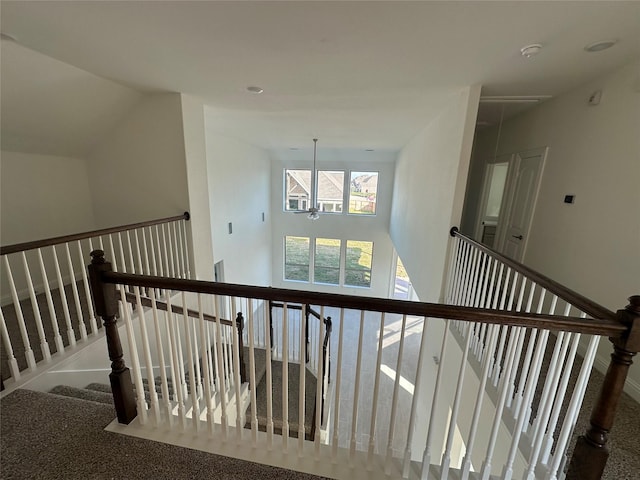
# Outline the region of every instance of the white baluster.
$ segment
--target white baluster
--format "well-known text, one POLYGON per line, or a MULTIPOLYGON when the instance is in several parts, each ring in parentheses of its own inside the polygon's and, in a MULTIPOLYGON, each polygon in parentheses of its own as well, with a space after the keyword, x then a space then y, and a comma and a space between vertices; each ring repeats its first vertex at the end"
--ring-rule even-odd
POLYGON ((323 415, 323 405, 324 373, 323 350, 323 340, 325 332, 324 315, 324 306, 320 307, 319 332, 317 349, 317 357, 318 361, 316 389, 316 401, 315 422, 316 426, 314 443, 316 460, 319 460, 320 456, 320 449, 321 431, 323 415))
MULTIPOLYGON (((456 429, 458 413, 462 394, 464 379, 466 372, 468 354, 471 335, 468 334, 461 362, 453 405, 451 411, 451 415, 446 442, 445 450, 442 457, 441 468, 441 480, 446 480, 448 477, 451 459, 451 451, 453 446, 454 434, 456 429)), ((444 362, 444 356, 442 356, 441 366, 444 362)), ((470 323, 468 329, 472 329, 470 323)), ((435 404, 435 397, 434 399, 434 406, 435 404)))
POLYGON ((535 429, 533 433, 533 446, 531 454, 529 458, 528 469, 524 477, 529 480, 535 480, 535 470, 542 451, 547 426, 550 419, 550 415, 553 404, 553 396, 557 390, 562 370, 556 366, 552 368, 553 365, 557 365, 558 358, 564 359, 570 343, 571 333, 566 333, 567 339, 564 341, 565 332, 560 332, 555 346, 552 360, 549 369, 550 374, 547 376, 547 380, 541 401, 538 407, 538 413, 535 424, 535 429))
MULTIPOLYGON (((490 362, 486 361, 484 365, 480 380, 481 380, 476 399, 472 421, 466 445, 466 452, 462 464, 462 468, 461 479, 466 480, 469 478, 470 469, 477 431, 481 413, 483 400, 487 394, 485 390, 487 382, 489 379, 489 372, 490 362)), ((498 325, 490 325, 488 335, 490 338, 487 351, 490 355, 494 350, 496 346, 499 329, 498 325)))
POLYGON ((173 313, 171 301, 171 296, 167 295, 166 301, 167 305, 167 328, 169 336, 170 345, 171 367, 171 371, 173 390, 173 397, 177 404, 178 421, 181 429, 186 429, 186 414, 184 394, 185 393, 182 387, 182 377, 180 365, 182 358, 179 352, 179 341, 176 332, 176 319, 173 313))
POLYGON ((339 434, 340 399, 342 372, 342 364, 344 321, 344 309, 340 308, 340 321, 338 347, 338 353, 336 371, 335 388, 334 386, 335 397, 333 421, 332 456, 332 461, 335 465, 337 462, 337 457, 339 434))
POLYGON ((109 258, 113 268, 113 271, 118 271, 117 261, 116 256, 117 258, 116 250, 115 250, 112 236, 109 233, 108 238, 109 242, 109 246, 111 251, 109 258))
POLYGON ((126 233, 127 251, 129 259, 130 271, 132 273, 136 273, 140 274, 141 272, 136 270, 134 254, 132 247, 132 243, 131 239, 130 232, 128 229, 125 233, 126 233))
MULTIPOLYGON (((389 427, 385 465, 385 473, 388 477, 391 473, 391 466, 393 451, 393 447, 395 424, 397 411, 398 397, 404 347, 407 314, 403 314, 402 319, 398 351, 396 363, 395 375, 391 409, 389 421, 389 427)), ((410 424, 409 429, 413 428, 410 424)))
POLYGON ((175 263, 175 253, 174 255, 175 250, 173 242, 172 233, 169 224, 163 224, 163 229, 166 229, 166 235, 168 247, 167 253, 169 261, 169 270, 172 277, 176 278, 176 273, 177 271, 175 263))
POLYGON ((241 386, 242 382, 240 376, 240 363, 239 342, 238 327, 236 318, 237 314, 236 302, 233 298, 231 313, 231 319, 232 325, 230 335, 233 340, 232 344, 233 364, 233 369, 236 403, 236 426, 237 440, 240 445, 242 438, 242 433, 244 425, 243 419, 245 413, 242 411, 241 392, 241 386))
POLYGON ((81 337, 83 340, 87 338, 87 330, 86 325, 84 321, 84 316, 82 310, 78 291, 75 277, 75 273, 68 243, 64 243, 65 247, 67 262, 68 267, 71 281, 71 287, 77 314, 79 324, 78 327, 80 331, 81 337))
MULTIPOLYGON (((385 313, 383 312, 380 316, 380 321, 378 338, 377 355, 372 404, 371 414, 368 452, 367 463, 367 468, 370 472, 373 467, 373 456, 376 444, 376 420, 378 401, 380 378, 380 374, 382 358, 385 320, 385 313)), ((396 371, 396 376, 400 376, 400 371, 396 371)))
POLYGON ((254 324, 253 299, 248 299, 248 333, 250 374, 251 415, 252 444, 255 448, 257 442, 258 420, 257 419, 256 377, 255 372, 255 351, 254 324))
MULTIPOLYGON (((141 228, 142 241, 143 251, 144 264, 145 268, 143 273, 147 275, 151 275, 151 266, 149 254, 149 247, 144 228, 141 228)), ((152 244, 151 242, 151 246, 153 246, 152 244)))
POLYGON ((272 388, 272 373, 271 369, 272 355, 272 348, 269 330, 269 320, 270 316, 269 305, 266 301, 264 304, 265 314, 265 339, 266 347, 265 351, 266 355, 266 370, 265 375, 266 381, 267 403, 267 424, 266 428, 267 432, 267 444, 268 450, 271 450, 273 445, 273 432, 274 428, 273 423, 273 411, 272 388))
POLYGON ((288 414, 288 307, 286 301, 282 308, 283 313, 282 322, 282 405, 282 429, 283 453, 287 454, 288 448, 289 429, 288 414))
POLYGON ((459 240, 458 237, 454 237, 452 241, 451 252, 449 262, 449 266, 447 272, 447 281, 445 291, 445 303, 451 303, 451 296, 453 288, 454 281, 456 276, 455 271, 457 264, 456 260, 458 255, 459 240))
MULTIPOLYGON (((136 273, 143 275, 145 272, 143 265, 142 256, 139 239, 138 233, 137 229, 133 230, 134 238, 134 245, 135 249, 132 258, 135 257, 137 261, 137 268, 136 273)), ((130 249, 132 248, 130 240, 129 245, 130 249)), ((127 231, 128 240, 129 238, 129 232, 127 231)))
POLYGON ((221 327, 222 329, 220 302, 220 298, 216 295, 214 298, 214 313, 216 320, 216 337, 217 369, 219 373, 218 379, 219 393, 221 404, 221 410, 222 414, 221 421, 221 425, 223 441, 226 441, 227 435, 228 416, 227 411, 227 392, 224 371, 224 364, 223 353, 222 336, 221 327))
POLYGON ((298 451, 299 457, 303 456, 304 443, 305 439, 305 422, 306 376, 306 372, 305 355, 303 354, 306 342, 305 337, 304 319, 303 312, 306 311, 307 305, 303 304, 300 316, 299 343, 299 357, 298 355, 300 372, 299 379, 299 398, 298 402, 299 406, 298 425, 298 451))
POLYGON ((171 407, 168 384, 165 359, 164 356, 163 342, 158 313, 156 301, 156 295, 154 292, 151 296, 152 311, 154 326, 156 346, 159 364, 161 383, 161 389, 163 412, 166 416, 171 425, 171 407))
MULTIPOLYGON (((412 401, 408 426, 407 440, 406 442, 402 468, 402 478, 409 478, 409 470, 411 459, 411 449, 415 427, 415 420, 417 405, 418 391, 420 393, 422 373, 422 367, 424 359, 424 352, 426 348, 428 325, 429 319, 423 317, 423 328, 420 345, 417 364, 416 373, 414 381, 414 393, 412 397, 412 401)), ((396 375, 400 375, 398 371, 396 375)))
MULTIPOLYGON (((536 383, 531 380, 526 386, 523 401, 523 408, 517 416, 517 420, 515 428, 512 434, 512 441, 507 461, 503 469, 503 480, 511 480, 513 473, 513 466, 518 449, 521 435, 524 430, 524 424, 527 416, 526 411, 530 406, 535 389, 536 383)), ((548 330, 541 331, 540 339, 537 344, 533 362, 534 368, 539 369, 541 364, 544 351, 546 348, 546 341, 549 334, 548 330)), ((537 377, 534 371, 532 378, 537 377)), ((530 342, 534 341, 532 338, 530 342)))
POLYGON ((164 225, 159 225, 159 228, 162 234, 162 254, 164 261, 162 271, 163 271, 162 276, 169 276, 173 277, 174 276, 171 271, 170 266, 169 253, 169 249, 167 245, 167 236, 165 230, 164 225))
POLYGON ((138 313, 138 319, 139 327, 143 349, 143 355, 147 372, 148 385, 150 397, 150 408, 153 421, 156 425, 160 425, 160 410, 158 402, 158 398, 155 386, 155 382, 148 335, 144 311, 141 300, 139 287, 134 287, 134 293, 136 297, 136 309, 138 313))
MULTIPOLYGON (((550 480, 555 480, 558 474, 559 468, 564 459, 564 456, 570 436, 575 426, 575 422, 580 409, 597 349, 601 337, 592 335, 589 344, 582 367, 575 386, 573 394, 568 407, 559 437, 554 456, 547 477, 550 480)), ((585 318, 584 313, 581 318, 585 318)))
POLYGON ((2 338, 4 345, 6 353, 8 366, 12 377, 15 381, 19 380, 21 376, 17 362, 13 350, 10 337, 9 337, 5 321, 4 316, 0 308, 0 334, 2 338))
POLYGON ((68 304, 60 267, 55 246, 53 244, 52 250, 57 282, 58 282, 59 292, 67 329, 67 335, 70 346, 75 346, 76 344, 75 334, 72 326, 68 304))
POLYGON ((136 340, 131 317, 131 308, 126 299, 126 293, 124 287, 120 286, 118 289, 120 293, 120 298, 123 305, 125 325, 130 353, 131 367, 131 371, 136 391, 138 419, 141 425, 146 425, 148 418, 147 406, 145 398, 139 359, 136 340))
POLYGON ((18 324, 22 339, 25 351, 25 356, 27 363, 28 369, 36 369, 36 363, 34 354, 31 348, 30 341, 24 319, 22 309, 11 270, 11 269, 7 254, 3 256, 3 257, 9 283, 11 295, 18 322, 18 324))
MULTIPOLYGON (((202 354, 202 363, 204 382, 204 394, 205 406, 207 414, 207 421, 208 431, 211 436, 214 432, 214 423, 213 392, 210 374, 210 357, 211 353, 207 341, 208 334, 205 324, 202 302, 202 294, 198 293, 197 295, 199 319, 200 347, 202 354)), ((256 395, 254 391, 252 395, 256 395)))
POLYGON ((32 306, 36 328, 40 342, 40 346, 44 361, 48 363, 51 359, 51 355, 50 350, 43 327, 42 319, 33 283, 25 252, 21 251, 21 256, 29 294, 32 306))
MULTIPOLYGON (((540 463, 547 464, 554 444, 554 435, 561 411, 570 378, 571 372, 574 366, 575 357, 581 334, 574 334, 572 344, 566 362, 559 388, 556 394, 555 404, 550 418, 544 443, 543 451, 540 463)), ((560 451, 556 446, 556 451, 560 451)))
POLYGON ((182 305, 182 319, 184 335, 186 343, 188 362, 189 379, 190 395, 192 411, 192 428, 196 434, 199 430, 199 426, 200 406, 196 381, 195 362, 197 362, 197 358, 194 353, 193 337, 191 333, 191 322, 188 313, 186 295, 184 291, 181 293, 182 305))
POLYGON ((518 340, 518 337, 524 334, 523 328, 512 328, 510 333, 509 344, 507 350, 507 362, 504 376, 504 380, 501 384, 499 398, 496 408, 490 437, 484 462, 482 467, 481 480, 489 480, 491 475, 493 456, 499 429, 502 423, 502 418, 509 388, 510 379, 513 373, 515 356, 514 348, 515 344, 518 340))
POLYGON ((447 343, 449 335, 448 334, 450 320, 446 320, 443 333, 443 338, 440 353, 440 357, 432 401, 429 424, 422 462, 421 473, 421 480, 427 480, 428 478, 429 467, 431 462, 431 453, 437 407, 444 367, 447 343))
MULTIPOLYGON (((83 284, 87 307, 87 311, 89 316, 89 322, 91 330, 91 333, 96 334, 98 331, 98 327, 97 322, 95 316, 91 292, 88 281, 86 268, 81 268, 81 273, 83 284)), ((84 263, 84 254, 82 248, 81 242, 77 240, 77 247, 81 265, 85 264, 84 263)), ((90 246, 90 251, 94 250, 90 246)))
POLYGON ((364 321, 365 312, 361 310, 360 318, 358 346, 354 388, 354 392, 353 409, 351 421, 351 435, 349 455, 349 459, 352 465, 354 460, 356 448, 356 434, 357 430, 358 408, 361 368, 364 321))
POLYGON ((182 232, 183 248, 184 264, 186 268, 186 278, 191 278, 190 264, 189 257, 189 252, 187 239, 186 224, 186 219, 181 221, 182 232))

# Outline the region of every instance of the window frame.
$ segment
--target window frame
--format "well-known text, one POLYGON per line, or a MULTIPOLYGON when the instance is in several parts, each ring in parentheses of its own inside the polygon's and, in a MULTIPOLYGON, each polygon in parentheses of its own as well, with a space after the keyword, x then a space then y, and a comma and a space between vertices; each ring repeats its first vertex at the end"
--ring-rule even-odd
POLYGON ((283 280, 301 283, 311 283, 312 264, 311 247, 311 237, 300 236, 296 235, 285 235, 283 239, 283 280), (293 238, 306 239, 308 244, 307 251, 307 264, 289 263, 287 261, 287 238, 293 238), (298 279, 292 278, 287 278, 287 266, 296 267, 306 267, 308 271, 307 272, 307 279, 305 280, 298 279))
POLYGON ((378 195, 378 187, 380 175, 379 171, 349 170, 348 183, 348 187, 347 209, 346 211, 348 215, 353 215, 363 217, 374 217, 377 215, 378 195), (354 173, 363 174, 376 174, 376 185, 375 200, 373 201, 374 209, 373 213, 365 213, 361 211, 357 212, 351 212, 351 193, 352 177, 354 173))

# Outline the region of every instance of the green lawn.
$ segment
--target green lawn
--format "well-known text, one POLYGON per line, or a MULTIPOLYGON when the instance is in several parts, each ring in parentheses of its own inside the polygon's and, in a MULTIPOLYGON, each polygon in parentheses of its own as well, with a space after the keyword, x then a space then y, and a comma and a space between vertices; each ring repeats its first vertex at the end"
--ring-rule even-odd
MULTIPOLYGON (((345 268, 345 285, 354 286, 370 287, 371 278, 372 254, 372 242, 354 241, 347 241, 345 268)), ((340 256, 340 240, 334 239, 316 239, 314 282, 316 283, 339 284, 340 256)), ((309 281, 309 254, 310 250, 309 239, 305 237, 288 237, 286 238, 285 253, 285 279, 292 280, 309 281)))

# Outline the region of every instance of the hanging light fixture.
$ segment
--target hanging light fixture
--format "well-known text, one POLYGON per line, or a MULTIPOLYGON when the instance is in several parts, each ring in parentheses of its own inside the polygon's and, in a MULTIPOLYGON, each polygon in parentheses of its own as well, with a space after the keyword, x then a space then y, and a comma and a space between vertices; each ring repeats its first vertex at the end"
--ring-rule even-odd
POLYGON ((317 208, 316 195, 317 186, 316 183, 317 173, 316 169, 317 151, 317 144, 318 138, 313 139, 314 144, 313 151, 313 168, 311 172, 310 199, 310 208, 307 210, 296 211, 295 213, 307 213, 307 218, 311 220, 316 220, 320 217, 319 213, 319 209, 317 208))

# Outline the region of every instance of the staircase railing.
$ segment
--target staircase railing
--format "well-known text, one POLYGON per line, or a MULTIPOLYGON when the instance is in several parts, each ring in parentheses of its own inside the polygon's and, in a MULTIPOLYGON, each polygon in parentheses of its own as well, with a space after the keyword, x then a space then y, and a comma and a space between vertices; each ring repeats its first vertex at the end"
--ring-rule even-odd
MULTIPOLYGON (((330 344, 332 328, 332 321, 330 316, 324 317, 322 313, 317 311, 309 304, 305 305, 288 304, 269 301, 269 321, 271 336, 271 345, 274 346, 274 339, 279 339, 278 331, 274 334, 274 322, 277 328, 285 319, 284 314, 274 320, 273 308, 284 310, 286 305, 287 312, 297 311, 303 313, 298 317, 293 318, 293 325, 303 330, 300 335, 304 335, 304 352, 305 362, 310 370, 316 375, 317 381, 316 388, 320 401, 314 400, 314 413, 312 417, 311 431, 310 436, 314 438, 317 426, 316 421, 316 409, 320 403, 320 427, 325 426, 326 413, 325 408, 325 402, 329 384, 331 380, 330 365, 330 357, 331 351, 330 344), (311 356, 312 351, 318 352, 318 345, 321 341, 322 355, 320 359, 316 356, 311 356), (324 337, 320 337, 320 323, 323 323, 325 328, 324 337), (310 316, 318 320, 317 324, 309 324, 310 316), (318 373, 322 371, 322 377, 318 373)), ((300 360, 301 351, 294 347, 289 353, 289 360, 300 360)), ((292 336, 296 337, 295 330, 292 336)), ((292 319, 288 318, 290 323, 292 319)))
MULTIPOLYGON (((101 252, 95 252, 90 271, 97 310, 108 326, 117 309, 117 298, 126 299, 126 288, 168 290, 177 294, 182 315, 158 321, 158 309, 153 307, 144 315, 139 307, 139 325, 153 323, 158 341, 174 336, 154 352, 143 333, 135 334, 131 320, 125 316, 137 394, 135 399, 120 349, 108 345, 117 387, 123 391, 114 394, 116 406, 127 401, 118 417, 127 424, 138 415, 139 423, 178 424, 214 438, 251 437, 251 444, 273 449, 277 438, 284 454, 290 451, 291 398, 298 398, 298 442, 296 458, 308 456, 304 416, 312 406, 305 405, 305 355, 299 354, 299 392, 289 392, 289 355, 283 355, 282 371, 271 371, 271 335, 265 334, 265 377, 261 381, 257 371, 259 350, 254 343, 257 322, 263 322, 265 333, 269 331, 269 302, 300 305, 319 305, 321 317, 330 314, 338 326, 336 365, 323 362, 325 341, 309 351, 318 358, 319 378, 324 378, 324 370, 332 370, 335 381, 331 425, 324 439, 316 428, 311 455, 329 460, 326 465, 357 464, 403 478, 447 478, 454 469, 460 478, 488 478, 499 474, 503 478, 559 478, 564 474, 566 449, 579 411, 600 335, 614 338, 619 358, 604 383, 615 388, 603 391, 603 407, 597 407, 583 449, 602 451, 620 390, 632 354, 637 350, 640 298, 633 296, 631 305, 617 315, 452 230, 452 252, 445 293, 446 305, 205 282, 113 272, 101 252), (220 328, 206 331, 205 312, 219 319, 220 304, 230 304, 234 320, 238 304, 247 314, 249 393, 227 390, 220 328), (140 355, 149 364, 184 364, 195 380, 197 368, 202 367, 202 390, 194 383, 163 410, 149 408, 141 390, 140 355), (581 338, 587 341, 583 361, 577 357, 581 338), (196 320, 188 315, 189 308, 199 312, 196 320), (266 390, 264 404, 257 396, 266 390), (249 404, 240 401, 245 394, 249 404), (182 332, 182 343, 175 338, 182 332)), ((285 321, 278 340, 287 353, 291 337, 285 321)), ((302 353, 307 346, 303 328, 294 339, 302 353)), ((567 478, 599 478, 576 476, 577 448, 567 478)), ((239 342, 231 338, 232 362, 239 358, 239 342)), ((241 386, 238 367, 230 372, 236 386, 241 386)), ((146 368, 149 382, 154 382, 154 368, 146 368)), ((325 339, 326 324, 320 321, 320 338, 325 339)), ((321 424, 320 409, 315 411, 316 425, 321 424)))
POLYGON ((78 343, 83 343, 96 334, 100 326, 96 320, 85 265, 87 255, 96 248, 108 251, 115 270, 123 272, 173 276, 179 278, 190 278, 190 272, 186 222, 190 214, 185 214, 166 218, 1 247, 0 254, 2 265, 2 308, 0 312, 0 332, 3 350, 1 366, 3 383, 7 387, 17 385, 26 369, 29 373, 38 371, 78 343))

